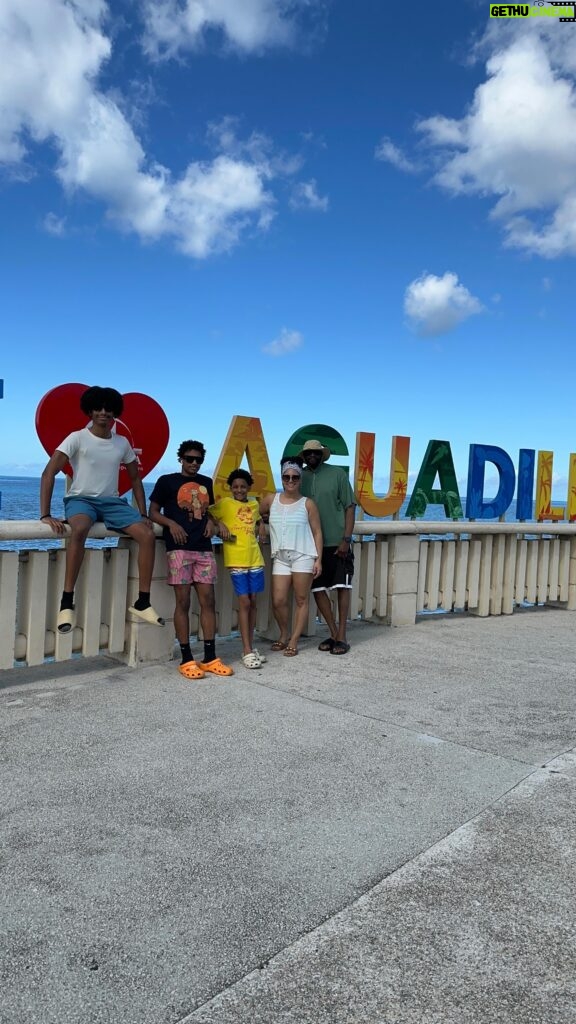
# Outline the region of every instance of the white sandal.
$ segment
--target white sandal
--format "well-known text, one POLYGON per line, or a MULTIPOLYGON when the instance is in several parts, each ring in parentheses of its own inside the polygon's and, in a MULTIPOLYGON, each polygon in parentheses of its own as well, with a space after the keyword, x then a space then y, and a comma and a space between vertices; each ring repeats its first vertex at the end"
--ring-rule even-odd
POLYGON ((60 634, 67 634, 74 628, 75 622, 75 608, 66 608, 60 610, 57 617, 57 629, 60 634))
POLYGON ((127 611, 141 621, 150 624, 161 626, 165 626, 165 621, 156 611, 151 605, 142 610, 136 608, 135 606, 130 606, 127 611))
POLYGON ((253 653, 259 658, 261 663, 266 663, 267 661, 267 657, 258 650, 254 648, 253 653))
POLYGON ((246 654, 242 655, 242 660, 245 667, 249 669, 256 669, 261 667, 261 660, 257 653, 258 652, 253 651, 246 654))

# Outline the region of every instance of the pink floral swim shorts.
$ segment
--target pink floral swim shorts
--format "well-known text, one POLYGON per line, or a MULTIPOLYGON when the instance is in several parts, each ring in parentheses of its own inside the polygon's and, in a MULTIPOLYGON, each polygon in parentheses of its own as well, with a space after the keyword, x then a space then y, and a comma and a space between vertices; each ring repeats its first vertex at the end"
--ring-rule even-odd
POLYGON ((217 569, 215 557, 212 552, 198 552, 179 549, 167 552, 168 575, 167 580, 168 585, 209 584, 215 584, 217 579, 217 569))

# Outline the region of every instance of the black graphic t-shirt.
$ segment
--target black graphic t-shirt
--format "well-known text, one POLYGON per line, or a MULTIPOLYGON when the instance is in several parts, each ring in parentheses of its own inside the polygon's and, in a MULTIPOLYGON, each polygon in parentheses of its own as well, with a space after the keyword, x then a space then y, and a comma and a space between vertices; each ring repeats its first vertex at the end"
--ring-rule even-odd
POLYGON ((182 549, 197 551, 211 551, 211 540, 204 536, 207 520, 207 512, 210 505, 214 504, 213 483, 211 478, 198 474, 193 477, 185 476, 181 472, 160 476, 149 499, 159 505, 163 514, 183 527, 188 535, 188 542, 184 545, 176 543, 167 527, 162 528, 167 551, 182 549))

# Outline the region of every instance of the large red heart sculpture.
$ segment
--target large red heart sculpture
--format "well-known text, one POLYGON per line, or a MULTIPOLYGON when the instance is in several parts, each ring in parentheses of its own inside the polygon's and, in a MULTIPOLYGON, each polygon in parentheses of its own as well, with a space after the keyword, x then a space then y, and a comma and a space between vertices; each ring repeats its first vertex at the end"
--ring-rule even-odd
MULTIPOLYGON (((123 394, 124 408, 121 418, 116 420, 114 430, 119 434, 126 437, 138 456, 140 477, 145 478, 161 459, 167 447, 169 438, 169 425, 164 411, 155 400, 141 393, 123 394)), ((70 383, 51 389, 41 400, 37 408, 35 420, 38 437, 47 453, 51 456, 66 436, 73 431, 86 427, 89 421, 80 408, 80 398, 90 385, 75 383, 70 383)), ((132 488, 125 467, 120 467, 118 493, 123 494, 132 488)), ((72 477, 72 468, 68 463, 64 471, 72 477)))

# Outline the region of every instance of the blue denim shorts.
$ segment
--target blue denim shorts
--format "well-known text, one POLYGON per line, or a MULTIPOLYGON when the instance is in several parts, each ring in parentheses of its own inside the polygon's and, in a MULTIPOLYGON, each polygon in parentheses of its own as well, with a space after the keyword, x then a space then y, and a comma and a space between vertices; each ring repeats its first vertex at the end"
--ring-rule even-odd
POLYGON ((143 520, 139 511, 131 506, 123 497, 97 497, 69 495, 64 497, 65 518, 68 520, 73 516, 80 514, 89 516, 93 522, 102 521, 108 529, 121 530, 143 520))

